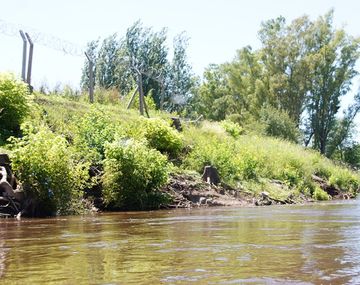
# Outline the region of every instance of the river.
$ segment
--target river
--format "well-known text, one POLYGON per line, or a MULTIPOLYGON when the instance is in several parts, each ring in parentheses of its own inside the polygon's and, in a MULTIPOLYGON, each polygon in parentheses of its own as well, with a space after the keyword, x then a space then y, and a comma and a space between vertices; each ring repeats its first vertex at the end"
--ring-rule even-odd
POLYGON ((360 200, 296 206, 282 206, 235 208, 213 208, 186 210, 100 214, 96 215, 45 219, 0 220, 0 284, 182 284, 360 284, 360 200))

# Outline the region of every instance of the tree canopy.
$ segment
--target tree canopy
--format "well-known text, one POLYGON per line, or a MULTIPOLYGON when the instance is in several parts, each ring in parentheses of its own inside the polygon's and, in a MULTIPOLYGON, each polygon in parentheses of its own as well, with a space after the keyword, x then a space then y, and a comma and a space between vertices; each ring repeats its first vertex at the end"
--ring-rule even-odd
MULTIPOLYGON (((173 53, 170 61, 166 28, 156 32, 151 28, 145 27, 139 21, 129 28, 122 39, 115 34, 103 40, 101 45, 98 40, 88 43, 88 53, 96 62, 96 85, 101 88, 117 88, 123 96, 128 94, 141 80, 145 94, 151 94, 157 107, 180 112, 185 110, 184 114, 196 116, 202 115, 207 119, 219 121, 229 119, 241 124, 246 129, 298 142, 315 149, 329 157, 337 157, 354 144, 353 136, 354 120, 360 109, 360 97, 358 93, 347 109, 340 113, 341 99, 351 91, 352 83, 357 75, 356 64, 359 57, 359 47, 360 39, 352 37, 341 28, 335 28, 333 22, 333 10, 313 21, 306 15, 287 23, 284 16, 262 22, 258 35, 261 45, 256 51, 249 46, 241 48, 231 62, 209 65, 206 69, 200 84, 196 81, 187 57, 188 38, 183 32, 174 38, 173 53)), ((88 87, 88 67, 85 63, 82 80, 82 87, 88 87)))
POLYGON ((287 24, 285 18, 281 17, 263 22, 259 34, 261 49, 254 50, 250 47, 246 47, 238 51, 235 59, 231 62, 218 65, 212 65, 204 72, 204 80, 197 93, 192 107, 197 112, 212 120, 222 120, 237 113, 240 120, 244 125, 249 117, 266 125, 267 121, 263 119, 264 109, 270 107, 282 112, 282 118, 288 117, 303 134, 304 144, 313 148, 330 157, 334 154, 335 150, 348 139, 353 121, 359 110, 357 99, 351 104, 342 117, 339 113, 341 100, 343 96, 349 93, 354 78, 358 73, 355 66, 359 56, 359 38, 355 38, 349 35, 342 29, 336 29, 333 25, 333 10, 313 21, 307 16, 300 17, 287 24))
MULTIPOLYGON (((168 57, 168 48, 166 44, 167 38, 167 30, 164 28, 155 33, 152 28, 144 27, 140 21, 136 21, 127 31, 124 37, 120 38, 115 34, 105 38, 99 47, 98 41, 89 42, 88 47, 88 52, 96 62, 96 83, 97 87, 106 89, 113 88, 118 89, 121 95, 127 95, 127 93, 134 89, 138 82, 140 73, 144 94, 151 94, 157 107, 159 108, 164 106, 172 110, 177 110, 182 108, 187 102, 191 96, 190 91, 193 85, 193 75, 191 67, 187 61, 186 49, 187 47, 187 37, 183 32, 174 39, 174 54, 171 62, 168 57)), ((85 62, 81 84, 83 88, 88 88, 88 63, 85 62)))

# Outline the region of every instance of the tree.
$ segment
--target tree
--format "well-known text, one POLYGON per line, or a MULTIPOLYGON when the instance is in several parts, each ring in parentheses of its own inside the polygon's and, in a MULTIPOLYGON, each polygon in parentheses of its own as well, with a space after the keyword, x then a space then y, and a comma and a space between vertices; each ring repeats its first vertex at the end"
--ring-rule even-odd
POLYGON ((301 116, 305 108, 306 99, 308 88, 308 52, 309 50, 307 45, 308 33, 310 22, 306 15, 293 21, 290 25, 286 26, 285 18, 281 17, 263 23, 259 35, 263 46, 260 52, 261 62, 264 68, 264 72, 262 80, 268 92, 267 97, 267 103, 288 113, 291 119, 298 125, 300 124, 301 116))
POLYGON ((204 75, 204 80, 202 84, 198 89, 195 97, 191 104, 194 104, 194 109, 196 113, 201 114, 207 119, 216 120, 220 121, 225 119, 227 114, 237 113, 237 108, 238 104, 235 102, 230 90, 228 81, 226 76, 222 65, 218 65, 212 64, 205 70, 204 75))
MULTIPOLYGON (((188 38, 183 33, 176 37, 174 41, 174 55, 171 63, 168 58, 168 47, 166 46, 167 36, 167 30, 164 28, 158 32, 154 32, 152 28, 144 27, 140 21, 137 21, 128 29, 125 36, 120 39, 115 34, 105 39, 98 51, 98 41, 93 41, 88 44, 87 52, 96 62, 96 83, 98 87, 106 88, 117 88, 122 95, 126 95, 142 82, 142 87, 144 95, 151 95, 157 107, 164 105, 171 111, 183 109, 182 103, 186 103, 192 95, 190 91, 194 84, 191 67, 187 61, 186 50, 188 43, 188 38)), ((82 77, 81 85, 84 89, 88 87, 88 62, 85 61, 82 77)))
POLYGON ((192 69, 191 65, 187 62, 187 58, 186 49, 188 45, 188 38, 184 32, 175 37, 174 42, 174 52, 172 62, 167 72, 168 76, 162 76, 162 79, 168 79, 162 84, 164 84, 162 92, 163 92, 162 96, 166 97, 160 101, 166 101, 166 105, 168 110, 175 111, 175 110, 180 111, 191 98, 191 90, 194 85, 194 81, 193 77, 192 69))
POLYGON ((359 39, 355 39, 346 34, 344 30, 336 30, 332 28, 333 11, 331 11, 324 16, 320 18, 310 26, 308 39, 309 49, 309 54, 308 58, 310 67, 309 74, 308 103, 306 107, 308 118, 305 125, 307 129, 307 145, 311 142, 313 147, 319 150, 322 154, 326 154, 326 149, 330 142, 329 138, 331 133, 336 126, 337 121, 336 116, 339 110, 341 97, 349 91, 352 83, 352 79, 358 74, 354 67, 359 56, 359 39))
POLYGON ((341 119, 336 119, 334 126, 329 134, 329 141, 326 148, 326 157, 336 157, 340 152, 340 159, 347 159, 343 154, 350 150, 350 154, 353 148, 352 146, 357 144, 354 140, 353 135, 355 132, 354 118, 355 119, 360 110, 360 91, 354 96, 354 102, 345 110, 343 115, 341 119))
POLYGON ((117 66, 119 63, 119 59, 118 54, 120 46, 116 34, 114 34, 103 40, 103 42, 99 50, 97 58, 96 71, 96 83, 99 87, 107 89, 113 87, 117 87, 118 81, 118 75, 116 71, 117 66))
POLYGON ((168 62, 167 58, 168 50, 165 44, 167 38, 166 33, 166 29, 163 29, 159 32, 153 32, 151 28, 144 28, 139 20, 127 30, 126 36, 121 46, 121 55, 122 57, 118 69, 123 70, 127 68, 130 72, 123 74, 124 78, 122 82, 125 82, 129 80, 132 82, 137 82, 140 75, 144 94, 148 94, 150 90, 158 109, 160 105, 162 88, 159 79, 166 71, 168 66, 168 62))

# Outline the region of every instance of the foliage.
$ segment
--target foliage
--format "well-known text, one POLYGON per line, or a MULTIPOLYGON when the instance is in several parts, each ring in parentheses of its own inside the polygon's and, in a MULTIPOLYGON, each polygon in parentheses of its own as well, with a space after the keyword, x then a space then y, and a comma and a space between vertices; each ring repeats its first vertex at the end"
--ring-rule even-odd
POLYGON ((329 179, 330 184, 337 187, 346 192, 348 192, 356 195, 356 192, 359 190, 360 186, 360 182, 357 176, 353 173, 347 169, 338 169, 338 171, 332 173, 329 179))
POLYGON ((111 142, 114 140, 116 132, 115 124, 112 123, 110 118, 99 108, 92 108, 91 111, 81 118, 80 117, 77 126, 77 132, 75 138, 75 145, 78 145, 79 152, 83 152, 84 156, 93 151, 94 161, 100 162, 104 158, 105 148, 105 142, 111 142))
POLYGON ((329 142, 329 135, 335 125, 336 119, 336 115, 340 108, 340 98, 350 90, 352 80, 357 74, 355 67, 356 62, 359 57, 359 39, 355 39, 349 36, 342 30, 333 30, 332 25, 333 11, 327 14, 316 21, 310 28, 310 34, 313 35, 310 45, 311 52, 309 55, 309 60, 311 64, 310 74, 311 82, 309 89, 309 102, 307 105, 307 111, 309 118, 306 125, 308 130, 308 140, 312 139, 313 147, 319 150, 322 154, 326 154, 326 149, 329 142))
POLYGON ((237 123, 229 120, 225 120, 221 122, 222 127, 224 128, 226 132, 232 136, 232 137, 237 138, 244 132, 243 128, 237 123))
POLYGON ((222 67, 218 65, 211 65, 204 71, 204 81, 202 85, 198 88, 195 98, 191 101, 193 111, 199 114, 201 114, 206 118, 212 120, 216 120, 220 121, 225 119, 227 114, 237 113, 237 110, 233 108, 238 106, 231 95, 225 75, 224 75, 222 67))
POLYGON ((318 152, 307 150, 290 142, 273 138, 250 135, 242 135, 235 139, 220 132, 212 124, 213 128, 210 132, 208 125, 199 128, 186 130, 184 134, 186 143, 191 146, 190 153, 185 157, 183 167, 190 170, 195 169, 201 174, 205 165, 213 165, 218 169, 222 181, 235 187, 246 184, 251 185, 251 188, 260 183, 263 179, 278 180, 287 185, 290 189, 294 189, 307 195, 311 196, 314 190, 315 185, 311 175, 317 175, 340 188, 355 193, 360 181, 360 176, 354 172, 335 165, 330 161, 321 156, 318 152))
MULTIPOLYGON (((119 91, 115 88, 110 88, 106 89, 102 88, 95 88, 94 93, 94 101, 100 104, 119 104, 120 102, 120 95, 119 91)), ((87 93, 86 96, 88 96, 87 93)))
POLYGON ((298 129, 295 124, 286 112, 277 109, 270 106, 261 109, 260 114, 261 118, 261 122, 265 124, 265 135, 272 136, 282 138, 294 142, 299 142, 300 133, 298 129))
POLYGON ((341 159, 353 167, 360 168, 360 144, 356 143, 353 144, 343 149, 343 154, 342 152, 343 157, 341 159))
POLYGON ((25 117, 29 112, 29 102, 28 104, 29 93, 27 85, 19 80, 18 80, 11 74, 4 73, 0 73, 0 127, 1 125, 0 134, 0 138, 3 137, 4 139, 11 135, 16 134, 19 130, 20 125, 23 121, 25 117))
POLYGON ((44 128, 35 133, 28 134, 21 139, 13 139, 11 158, 12 160, 12 166, 16 175, 22 183, 26 194, 36 199, 44 215, 51 215, 55 213, 63 215, 75 213, 79 209, 72 207, 82 198, 82 190, 89 185, 88 165, 74 160, 72 152, 64 138, 51 132, 50 130, 44 128))
POLYGON ((166 183, 168 176, 168 163, 166 157, 154 149, 150 149, 143 143, 131 140, 121 140, 106 144, 104 167, 103 185, 104 187, 103 192, 105 201, 110 207, 124 209, 145 209, 158 207, 165 197, 156 192, 156 189, 166 183))
MULTIPOLYGON (((87 53, 94 63, 96 61, 96 70, 94 66, 94 71, 97 87, 106 89, 113 88, 117 89, 123 97, 141 83, 144 94, 148 94, 152 96, 157 108, 166 108, 172 111, 181 111, 184 104, 188 101, 191 96, 191 89, 194 84, 191 66, 187 62, 186 50, 188 40, 183 32, 174 38, 174 55, 171 63, 168 58, 167 33, 165 27, 158 32, 154 32, 152 28, 148 28, 143 26, 140 21, 136 21, 132 26, 128 28, 125 36, 120 38, 115 34, 103 40, 102 44, 99 47, 99 41, 92 41, 88 43, 87 49, 87 53)), ((84 64, 82 75, 81 84, 83 91, 89 87, 89 64, 87 59, 84 64)))
MULTIPOLYGON (((102 157, 106 163, 103 183, 107 185, 106 196, 108 209, 143 209, 156 208, 167 198, 151 187, 151 191, 147 186, 157 184, 151 179, 162 176, 148 173, 152 171, 161 171, 164 164, 168 165, 169 160, 176 158, 177 167, 183 170, 196 171, 201 174, 205 165, 213 165, 218 169, 221 181, 235 188, 250 191, 256 194, 271 188, 271 197, 287 198, 290 193, 299 198, 299 192, 310 198, 314 195, 316 184, 312 178, 313 173, 346 192, 355 195, 360 184, 360 177, 358 173, 348 170, 344 166, 336 165, 316 151, 304 148, 285 140, 252 134, 245 129, 246 133, 238 135, 239 125, 226 121, 221 123, 202 121, 196 125, 184 124, 183 132, 179 133, 170 127, 167 114, 156 111, 151 113, 162 118, 151 119, 139 118, 137 110, 128 110, 121 104, 90 105, 84 100, 73 101, 61 96, 35 94, 34 109, 22 125, 22 131, 29 134, 14 144, 13 151, 20 149, 22 155, 32 156, 26 163, 28 173, 41 172, 36 179, 29 174, 28 181, 35 185, 32 189, 45 193, 54 187, 37 186, 48 183, 48 176, 62 184, 61 178, 55 175, 57 169, 64 169, 67 176, 69 169, 77 169, 78 164, 83 174, 76 182, 83 185, 88 183, 88 174, 83 162, 96 163, 99 169, 104 169, 102 157), (121 154, 119 159, 106 155, 107 149, 121 154), (115 138, 120 137, 134 139, 120 141, 115 138), (43 125, 48 126, 52 132, 43 129, 43 125), (161 155, 155 148, 160 150, 169 157, 161 155), (154 164, 161 165, 156 170, 154 164), (274 180, 282 183, 273 183, 274 180), (60 153, 57 157, 54 153, 60 153)), ((71 202, 67 209, 57 210, 63 213, 77 209, 79 204, 74 206, 75 201, 82 201, 78 190, 71 194, 68 190, 70 186, 66 183, 65 196, 70 197, 71 202)), ((240 123, 247 118, 244 113, 241 115, 227 116, 240 123)), ((72 190, 83 189, 73 182, 72 190)), ((54 206, 46 200, 43 205, 50 204, 53 212, 54 206)), ((57 193, 63 190, 57 187, 57 193)))
POLYGON ((322 201, 326 201, 330 199, 330 196, 323 190, 319 187, 315 187, 314 194, 313 192, 313 197, 315 200, 322 201))
POLYGON ((281 17, 263 22, 259 34, 261 48, 254 51, 249 47, 241 48, 232 62, 218 65, 211 65, 204 72, 204 80, 196 92, 189 110, 198 115, 202 114, 205 118, 220 121, 231 115, 237 115, 243 118, 240 123, 249 134, 248 128, 255 127, 255 132, 263 128, 258 122, 265 119, 265 133, 272 136, 278 136, 296 142, 299 138, 300 127, 304 133, 305 145, 313 147, 329 157, 343 144, 351 132, 351 124, 360 109, 358 101, 350 105, 340 123, 338 119, 341 98, 349 92, 353 78, 357 75, 355 65, 359 57, 360 39, 349 36, 341 29, 334 29, 333 24, 333 10, 312 22, 308 16, 303 16, 287 24, 285 18, 281 17))
MULTIPOLYGON (((167 80, 167 90, 166 94, 163 94, 167 97, 162 100, 166 102, 166 110, 173 111, 181 111, 189 101, 192 96, 191 90, 194 85, 193 75, 191 67, 187 61, 186 49, 188 45, 188 39, 185 34, 186 33, 182 33, 174 38, 174 52, 173 56, 172 61, 169 67, 169 72, 167 80)), ((160 106, 162 110, 164 103, 160 98, 160 106)))
POLYGON ((106 89, 108 88, 112 88, 117 86, 118 78, 119 75, 117 71, 117 67, 121 59, 118 56, 120 45, 117 39, 117 35, 114 34, 104 39, 96 58, 96 83, 98 87, 106 89))
POLYGON ((139 139, 139 140, 144 139, 146 140, 149 147, 156 149, 162 153, 170 155, 173 158, 177 156, 183 147, 182 137, 178 131, 171 127, 168 122, 158 118, 154 118, 150 119, 143 119, 139 120, 130 126, 128 133, 130 136, 139 139))
MULTIPOLYGON (((203 134, 199 133, 193 137, 193 142, 189 142, 192 146, 191 151, 185 159, 184 163, 184 167, 190 170, 195 170, 202 173, 205 166, 210 165, 216 167, 222 180, 228 183, 232 183, 239 178, 238 167, 234 160, 235 146, 233 142, 227 138, 222 139, 215 134, 212 135, 208 133, 203 134)), ((194 129, 189 131, 195 133, 194 129)))

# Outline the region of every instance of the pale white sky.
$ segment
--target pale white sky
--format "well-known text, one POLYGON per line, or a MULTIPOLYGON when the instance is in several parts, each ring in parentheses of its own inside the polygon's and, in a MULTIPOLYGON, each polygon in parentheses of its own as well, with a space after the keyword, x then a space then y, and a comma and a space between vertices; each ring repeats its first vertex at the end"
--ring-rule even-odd
MULTIPOLYGON (((43 34, 49 34, 74 43, 78 46, 84 46, 88 41, 100 38, 104 38, 116 32, 121 36, 125 34, 126 29, 139 19, 147 26, 152 26, 155 31, 167 26, 170 46, 175 35, 184 30, 190 38, 188 53, 190 62, 197 75, 202 75, 204 68, 211 63, 221 63, 232 60, 235 55, 235 51, 247 45, 251 45, 255 49, 259 47, 259 41, 257 35, 261 22, 282 15, 288 22, 307 13, 313 20, 333 8, 335 9, 334 22, 335 26, 340 27, 345 26, 345 30, 351 35, 360 36, 360 1, 352 0, 304 0, 300 1, 280 0, 253 0, 249 1, 235 0, 119 0, 61 0, 56 1, 44 0, 0 0, 0 20, 22 26, 26 32, 33 29, 43 34)), ((59 82, 77 87, 79 84, 84 57, 67 55, 62 52, 35 43, 33 67, 33 82, 36 86, 45 80, 52 86, 59 82)), ((22 49, 22 42, 19 35, 9 36, 2 32, 0 24, 0 71, 11 71, 19 75, 21 71, 22 49)), ((358 78, 353 84, 358 86, 358 78)))
MULTIPOLYGON (((126 29, 139 19, 147 26, 151 26, 158 30, 163 27, 167 27, 171 46, 173 36, 185 30, 190 38, 188 53, 195 72, 200 76, 208 63, 220 63, 231 60, 234 56, 236 50, 248 45, 258 48, 259 44, 257 33, 262 21, 282 15, 289 21, 305 14, 310 15, 314 20, 317 16, 325 14, 330 8, 335 8, 335 25, 339 27, 344 25, 347 32, 355 36, 359 35, 360 19, 359 15, 360 7, 360 1, 340 0, 304 0, 300 1, 280 0, 254 0, 250 1, 232 0, 181 0, 176 1, 166 0, 101 0, 63 0, 59 1, 39 0, 0 0, 0 20, 22 26, 26 30, 34 29, 44 34, 49 34, 74 43, 79 46, 83 46, 90 40, 106 37, 116 32, 120 35, 124 35, 126 29)), ((51 85, 58 81, 78 86, 84 58, 67 55, 59 51, 35 44, 33 68, 33 80, 36 85, 46 78, 51 85)), ((2 33, 0 28, 0 71, 10 70, 20 75, 21 64, 22 44, 20 36, 9 36, 2 33)))

